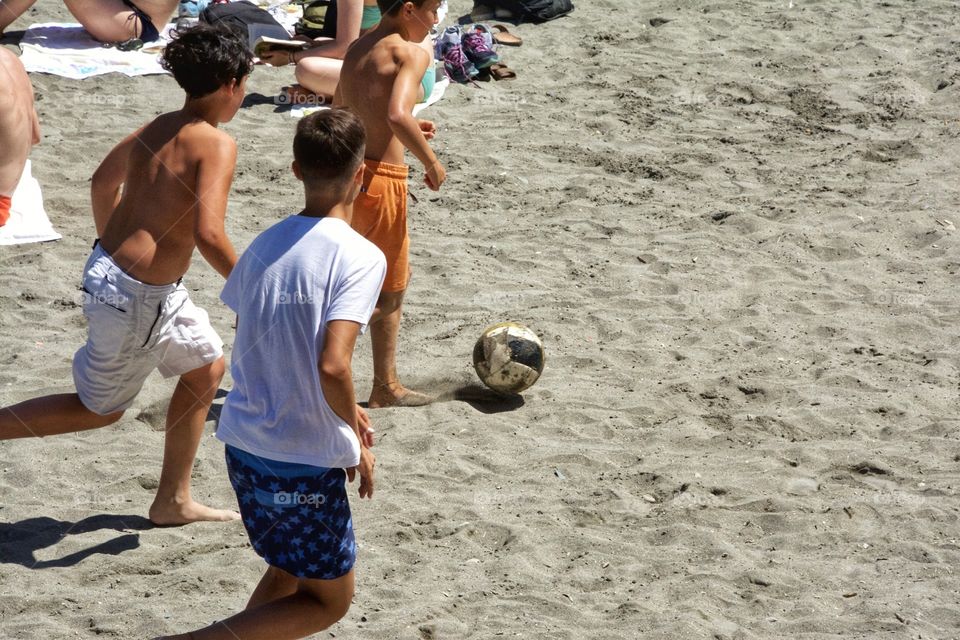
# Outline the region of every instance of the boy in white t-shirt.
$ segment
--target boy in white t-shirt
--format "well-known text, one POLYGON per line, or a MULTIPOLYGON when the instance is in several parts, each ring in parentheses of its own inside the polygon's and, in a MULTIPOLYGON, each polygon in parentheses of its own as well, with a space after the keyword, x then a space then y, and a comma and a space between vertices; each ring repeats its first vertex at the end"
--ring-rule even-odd
POLYGON ((360 120, 347 109, 335 109, 310 115, 299 122, 294 143, 294 174, 305 183, 305 210, 274 225, 258 236, 240 258, 220 297, 238 315, 231 367, 234 385, 225 402, 216 436, 226 444, 227 466, 250 542, 269 566, 243 612, 182 637, 197 640, 209 638, 300 638, 326 629, 345 615, 354 593, 355 544, 345 482, 360 474, 359 496, 372 497, 374 487, 372 433, 366 413, 356 403, 350 365, 356 340, 371 318, 387 268, 382 252, 350 227, 353 203, 362 186, 365 133, 360 120))

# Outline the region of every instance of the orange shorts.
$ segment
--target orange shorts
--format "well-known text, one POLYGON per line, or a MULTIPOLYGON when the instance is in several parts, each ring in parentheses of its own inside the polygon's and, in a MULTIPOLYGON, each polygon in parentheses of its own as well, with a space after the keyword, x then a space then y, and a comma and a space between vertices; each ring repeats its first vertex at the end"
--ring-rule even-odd
POLYGON ((409 277, 409 237, 407 228, 408 166, 396 165, 365 159, 363 187, 354 204, 352 226, 356 231, 375 244, 385 255, 387 264, 386 275, 381 291, 387 293, 403 291, 407 288, 409 277))
POLYGON ((12 202, 11 197, 5 196, 0 196, 0 226, 4 226, 9 219, 12 202))

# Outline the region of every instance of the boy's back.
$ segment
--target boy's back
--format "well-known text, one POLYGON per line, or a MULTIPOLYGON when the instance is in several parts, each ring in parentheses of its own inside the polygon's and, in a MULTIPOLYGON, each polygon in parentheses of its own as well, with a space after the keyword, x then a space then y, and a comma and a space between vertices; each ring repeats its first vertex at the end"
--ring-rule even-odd
POLYGON ((318 365, 324 347, 325 327, 331 320, 346 320, 367 325, 385 270, 383 254, 340 219, 293 215, 265 231, 245 250, 220 297, 238 316, 234 353, 232 368, 234 386, 224 404, 217 433, 218 439, 256 455, 281 461, 340 468, 355 465, 359 446, 350 426, 331 409, 321 387, 318 365))
POLYGON ((107 221, 97 219, 101 244, 119 266, 138 280, 151 284, 164 284, 176 281, 187 271, 197 241, 195 234, 199 216, 211 214, 214 209, 222 209, 232 176, 236 155, 236 145, 230 136, 204 121, 194 119, 180 111, 162 115, 130 137, 121 147, 128 151, 122 197, 107 221), (200 211, 200 202, 206 210, 200 211))

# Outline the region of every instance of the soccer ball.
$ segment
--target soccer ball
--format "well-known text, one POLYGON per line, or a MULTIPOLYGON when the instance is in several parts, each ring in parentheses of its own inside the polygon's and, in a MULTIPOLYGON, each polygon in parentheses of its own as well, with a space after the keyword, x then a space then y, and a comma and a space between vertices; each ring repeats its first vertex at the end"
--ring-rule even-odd
POLYGON ((474 348, 473 359, 476 372, 486 386, 500 394, 517 394, 529 388, 537 381, 543 370, 545 357, 542 342, 534 332, 525 326, 511 322, 504 322, 489 327, 483 331, 474 348))

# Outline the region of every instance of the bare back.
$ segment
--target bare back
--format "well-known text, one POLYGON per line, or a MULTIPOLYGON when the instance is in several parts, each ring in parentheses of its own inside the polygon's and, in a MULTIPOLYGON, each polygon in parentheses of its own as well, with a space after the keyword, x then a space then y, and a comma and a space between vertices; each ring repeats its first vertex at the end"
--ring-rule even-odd
POLYGON ((339 98, 342 103, 355 111, 363 122, 367 133, 366 158, 394 164, 404 164, 404 147, 390 126, 390 104, 399 73, 404 66, 417 68, 408 69, 418 84, 429 63, 429 56, 417 45, 407 41, 397 34, 383 35, 377 28, 355 42, 344 58, 339 88, 339 98))
POLYGON ((222 174, 216 182, 222 183, 225 179, 224 200, 233 174, 233 162, 225 172, 222 164, 214 161, 225 152, 235 158, 235 144, 227 135, 205 122, 192 119, 179 112, 162 115, 119 145, 104 162, 98 172, 112 170, 109 165, 126 160, 122 196, 107 220, 96 220, 102 245, 120 267, 137 279, 150 284, 164 284, 175 281, 187 271, 194 251, 201 203, 209 194, 200 192, 209 188, 201 175, 213 163, 222 174))
POLYGON ((29 152, 33 144, 39 142, 39 126, 34 106, 34 96, 31 84, 22 64, 16 55, 4 48, 0 48, 0 196, 8 196, 12 194, 20 179, 29 152))

